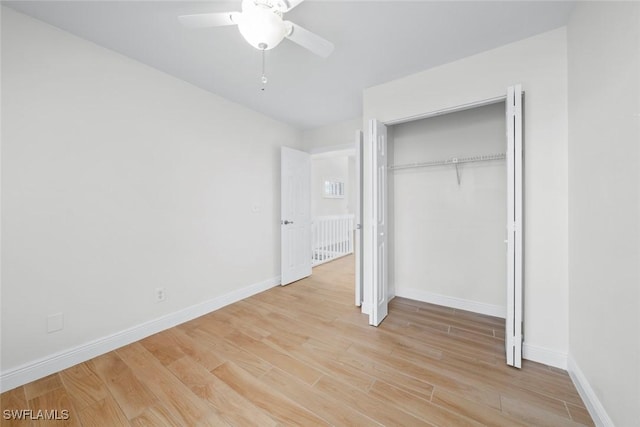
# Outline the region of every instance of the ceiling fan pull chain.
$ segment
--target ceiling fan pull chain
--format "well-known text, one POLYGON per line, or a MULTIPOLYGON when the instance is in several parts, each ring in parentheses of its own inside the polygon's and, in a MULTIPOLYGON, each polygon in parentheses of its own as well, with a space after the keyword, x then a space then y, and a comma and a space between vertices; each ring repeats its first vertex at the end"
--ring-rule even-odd
POLYGON ((268 80, 265 74, 265 59, 266 45, 262 43, 261 42, 260 46, 262 49, 262 74, 261 81, 263 86, 262 86, 261 90, 264 91, 268 80))

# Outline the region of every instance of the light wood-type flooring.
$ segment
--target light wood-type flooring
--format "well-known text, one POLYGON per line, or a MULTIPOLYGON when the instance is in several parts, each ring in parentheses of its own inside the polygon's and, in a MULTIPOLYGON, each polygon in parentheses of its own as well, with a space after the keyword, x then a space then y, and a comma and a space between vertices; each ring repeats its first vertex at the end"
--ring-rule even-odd
POLYGON ((2 425, 139 426, 274 426, 278 425, 405 426, 433 425, 438 426, 561 426, 592 425, 591 419, 566 372, 525 360, 522 370, 506 367, 503 356, 503 320, 395 297, 391 303, 388 317, 378 329, 367 325, 367 319, 354 304, 352 255, 314 269, 313 277, 282 287, 277 287, 194 320, 0 395, 2 409, 48 409, 69 410, 70 419, 63 422, 1 420, 2 425))

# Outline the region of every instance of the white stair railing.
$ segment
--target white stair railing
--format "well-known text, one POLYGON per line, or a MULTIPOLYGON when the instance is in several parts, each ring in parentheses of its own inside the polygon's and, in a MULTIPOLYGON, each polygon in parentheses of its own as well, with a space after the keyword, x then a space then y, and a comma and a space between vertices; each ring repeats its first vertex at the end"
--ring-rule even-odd
POLYGON ((312 222, 312 265, 316 266, 340 257, 353 253, 354 219, 354 215, 332 215, 315 217, 312 222))

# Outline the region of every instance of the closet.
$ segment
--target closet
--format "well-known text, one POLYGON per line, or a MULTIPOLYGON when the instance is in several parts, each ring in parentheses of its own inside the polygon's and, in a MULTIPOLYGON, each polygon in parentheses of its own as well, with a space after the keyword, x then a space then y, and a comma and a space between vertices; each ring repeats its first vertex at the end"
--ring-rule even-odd
POLYGON ((383 121, 373 118, 368 120, 368 138, 365 147, 365 187, 371 195, 365 208, 364 270, 363 311, 369 314, 369 325, 378 326, 388 314, 388 300, 395 295, 467 310, 504 317, 506 364, 521 368, 523 333, 523 187, 523 121, 523 87, 519 84, 507 88, 505 95, 411 116, 383 121))
POLYGON ((468 310, 505 318, 507 307, 507 189, 507 163, 505 159, 507 148, 507 126, 505 122, 505 101, 493 104, 389 126, 388 167, 388 269, 389 287, 395 295, 468 310))

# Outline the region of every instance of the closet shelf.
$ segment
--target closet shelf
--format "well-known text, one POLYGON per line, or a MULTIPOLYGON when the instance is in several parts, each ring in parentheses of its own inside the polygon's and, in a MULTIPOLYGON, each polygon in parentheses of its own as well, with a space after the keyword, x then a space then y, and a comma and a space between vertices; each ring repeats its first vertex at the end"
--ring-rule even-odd
POLYGON ((465 157, 455 157, 445 160, 423 162, 417 163, 394 165, 387 166, 391 170, 399 170, 404 169, 425 167, 447 165, 452 165, 456 166, 460 164, 467 163, 489 161, 506 159, 506 153, 497 153, 499 154, 494 154, 465 157))

